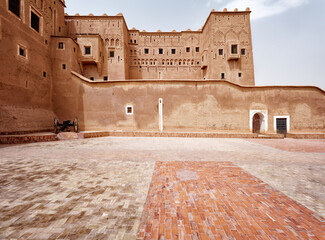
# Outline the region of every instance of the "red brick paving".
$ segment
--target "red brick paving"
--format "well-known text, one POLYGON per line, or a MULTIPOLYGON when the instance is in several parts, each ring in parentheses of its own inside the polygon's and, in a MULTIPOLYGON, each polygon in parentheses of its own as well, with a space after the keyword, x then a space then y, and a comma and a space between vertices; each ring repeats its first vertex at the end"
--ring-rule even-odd
POLYGON ((325 239, 325 223, 320 221, 313 216, 313 212, 289 198, 230 162, 157 162, 139 229, 139 239, 202 239, 325 239))
POLYGON ((251 139, 247 140, 247 141, 260 144, 278 149, 286 151, 297 152, 325 152, 325 139, 310 140, 304 139, 292 139, 286 138, 288 139, 251 139))

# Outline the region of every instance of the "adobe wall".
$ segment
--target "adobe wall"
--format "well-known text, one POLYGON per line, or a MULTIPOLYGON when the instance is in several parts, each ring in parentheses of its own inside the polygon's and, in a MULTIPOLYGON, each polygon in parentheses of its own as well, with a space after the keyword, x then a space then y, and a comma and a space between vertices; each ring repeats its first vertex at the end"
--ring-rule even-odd
MULTIPOLYGON (((158 99, 163 98, 163 111, 164 131, 223 131, 250 132, 250 110, 268 110, 268 133, 274 133, 273 122, 274 116, 283 115, 290 115, 290 132, 297 132, 302 131, 311 132, 316 131, 325 132, 325 93, 320 89, 313 87, 244 87, 221 81, 202 81, 198 82, 192 81, 140 81, 104 83, 89 83, 72 74, 71 79, 71 91, 79 94, 66 96, 64 101, 55 103, 57 109, 69 109, 57 116, 72 119, 77 116, 80 120, 82 130, 136 130, 158 131, 158 99), (134 106, 134 115, 126 115, 126 106, 134 106)), ((71 92, 65 88, 64 92, 71 92)))
POLYGON ((30 131, 52 129, 54 115, 52 111, 51 97, 52 91, 52 80, 51 57, 50 53, 51 35, 56 31, 64 34, 64 22, 62 22, 64 11, 64 7, 62 2, 58 0, 35 1, 24 1, 22 5, 18 16, 9 10, 7 0, 1 0, 0 5, 0 54, 2 57, 0 59, 0 132, 30 131), (30 18, 31 12, 35 13, 40 19, 38 32, 32 28, 30 18), (20 55, 19 48, 24 49, 24 56, 20 55), (57 16, 54 18, 54 10, 57 16), (54 26, 58 27, 55 31, 54 26))

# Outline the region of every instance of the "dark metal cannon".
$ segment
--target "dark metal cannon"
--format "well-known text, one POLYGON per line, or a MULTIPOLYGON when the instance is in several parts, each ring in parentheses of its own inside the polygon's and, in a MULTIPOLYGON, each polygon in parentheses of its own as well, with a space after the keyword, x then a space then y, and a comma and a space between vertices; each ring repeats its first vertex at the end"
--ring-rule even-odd
POLYGON ((60 123, 58 119, 56 117, 54 120, 54 129, 55 133, 59 133, 61 131, 70 131, 70 127, 73 127, 74 131, 74 132, 78 132, 78 120, 76 117, 73 122, 69 121, 71 120, 63 121, 63 123, 60 123))

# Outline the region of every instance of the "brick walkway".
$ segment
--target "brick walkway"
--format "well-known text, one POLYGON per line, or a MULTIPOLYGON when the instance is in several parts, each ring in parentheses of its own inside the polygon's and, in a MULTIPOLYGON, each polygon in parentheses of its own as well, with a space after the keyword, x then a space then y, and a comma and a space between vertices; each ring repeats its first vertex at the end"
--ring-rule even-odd
POLYGON ((325 239, 325 223, 313 217, 313 212, 274 189, 230 162, 157 162, 139 229, 139 239, 242 239, 325 239))

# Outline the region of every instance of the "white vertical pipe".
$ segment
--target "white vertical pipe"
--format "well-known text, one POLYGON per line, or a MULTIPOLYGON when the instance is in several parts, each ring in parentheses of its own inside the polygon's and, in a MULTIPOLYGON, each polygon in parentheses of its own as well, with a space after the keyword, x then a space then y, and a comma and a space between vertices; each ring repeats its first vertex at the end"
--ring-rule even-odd
POLYGON ((161 98, 159 98, 159 129, 161 133, 163 130, 163 99, 161 98))

